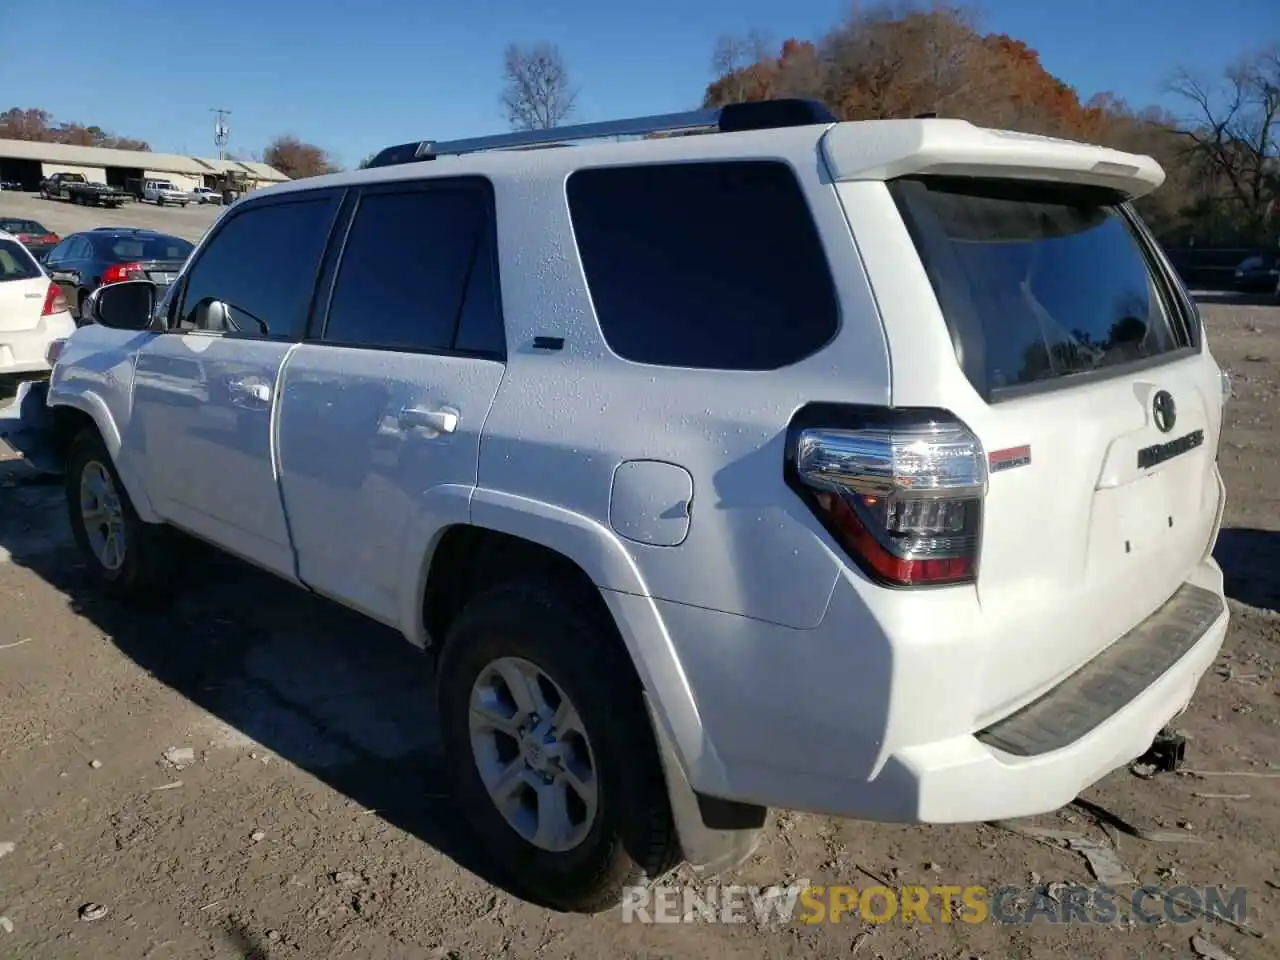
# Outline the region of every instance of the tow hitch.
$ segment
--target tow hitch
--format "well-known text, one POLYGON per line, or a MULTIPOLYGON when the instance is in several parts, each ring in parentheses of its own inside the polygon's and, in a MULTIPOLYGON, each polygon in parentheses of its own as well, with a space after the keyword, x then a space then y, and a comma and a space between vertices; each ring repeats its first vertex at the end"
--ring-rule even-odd
POLYGON ((1132 764, 1131 771, 1136 775, 1145 779, 1149 779, 1160 773, 1174 773, 1184 764, 1186 748, 1186 738, 1181 734, 1171 731, 1161 731, 1156 737, 1148 751, 1132 764))

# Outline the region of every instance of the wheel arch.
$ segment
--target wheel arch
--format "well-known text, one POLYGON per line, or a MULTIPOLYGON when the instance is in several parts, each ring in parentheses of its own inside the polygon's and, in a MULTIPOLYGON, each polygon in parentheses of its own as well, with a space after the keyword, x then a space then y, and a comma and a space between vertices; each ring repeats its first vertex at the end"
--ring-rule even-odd
POLYGON ((120 456, 122 443, 119 430, 105 401, 93 392, 63 393, 50 406, 53 426, 55 449, 58 456, 63 459, 74 437, 83 429, 92 428, 101 437, 116 470, 140 519, 149 523, 162 522, 154 510, 140 479, 127 459, 120 456))
POLYGON ((721 785, 726 781, 723 762, 706 736, 689 684, 660 614, 628 553, 610 532, 590 518, 548 504, 488 491, 475 491, 469 523, 455 523, 441 531, 424 555, 418 616, 424 645, 439 655, 451 619, 481 590, 524 575, 561 577, 597 607, 602 622, 613 625, 613 637, 634 670, 648 708, 684 857, 697 867, 716 873, 743 861, 755 849, 764 817, 763 808, 721 800, 699 793, 694 784, 721 785))

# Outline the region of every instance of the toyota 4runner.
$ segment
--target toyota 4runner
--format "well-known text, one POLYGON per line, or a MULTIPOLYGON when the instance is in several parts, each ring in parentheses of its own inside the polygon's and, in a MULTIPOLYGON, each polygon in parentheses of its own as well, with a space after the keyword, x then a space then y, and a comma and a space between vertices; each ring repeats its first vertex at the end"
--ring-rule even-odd
POLYGON ((1164 180, 1152 158, 939 118, 839 123, 815 103, 780 101, 681 115, 384 150, 368 169, 281 185, 239 201, 209 231, 163 298, 141 280, 96 291, 89 324, 62 345, 47 396, 66 456, 70 524, 98 577, 123 593, 157 590, 177 530, 199 537, 301 586, 394 626, 433 659, 443 742, 465 816, 521 889, 560 907, 593 911, 615 902, 621 887, 679 862, 723 870, 751 854, 768 806, 887 821, 952 823, 1051 811, 1144 751, 1190 700, 1228 628, 1221 573, 1212 556, 1225 498, 1216 460, 1225 390, 1194 304, 1130 204, 1164 180))

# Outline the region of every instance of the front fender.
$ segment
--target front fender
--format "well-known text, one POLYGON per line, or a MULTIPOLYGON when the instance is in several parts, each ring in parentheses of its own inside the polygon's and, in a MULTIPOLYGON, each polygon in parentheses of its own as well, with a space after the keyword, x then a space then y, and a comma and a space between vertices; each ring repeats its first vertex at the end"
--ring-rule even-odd
POLYGON ((108 401, 88 384, 65 380, 50 385, 47 404, 55 413, 60 408, 77 410, 91 419, 103 440, 114 466, 139 518, 148 523, 162 522, 152 505, 136 463, 124 450, 120 427, 108 401))

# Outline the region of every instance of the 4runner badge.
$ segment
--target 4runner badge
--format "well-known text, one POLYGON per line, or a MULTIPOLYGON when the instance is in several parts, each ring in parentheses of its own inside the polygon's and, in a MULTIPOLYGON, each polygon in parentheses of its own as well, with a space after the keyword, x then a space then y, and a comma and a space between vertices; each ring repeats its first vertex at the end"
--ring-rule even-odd
POLYGON ((1028 465, 1031 461, 1031 452, 1029 444, 1017 447, 991 452, 988 457, 989 472, 993 473, 1028 465))

